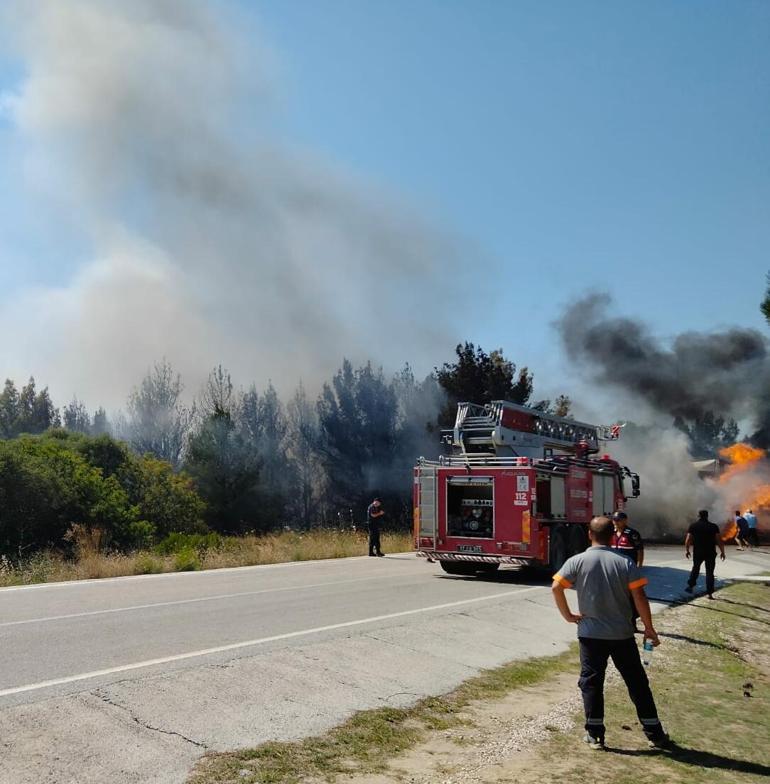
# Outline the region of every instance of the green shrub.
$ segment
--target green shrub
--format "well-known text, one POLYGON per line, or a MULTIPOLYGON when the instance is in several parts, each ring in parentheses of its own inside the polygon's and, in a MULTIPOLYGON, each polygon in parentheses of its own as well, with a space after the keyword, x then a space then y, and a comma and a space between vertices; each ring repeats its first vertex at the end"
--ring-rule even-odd
POLYGON ((139 520, 133 522, 128 525, 127 538, 129 539, 130 545, 138 549, 147 549, 151 547, 154 541, 156 533, 156 528, 151 522, 144 520, 139 520))
POLYGON ((136 456, 122 443, 107 436, 95 437, 55 430, 42 435, 26 435, 10 440, 0 440, 0 554, 14 556, 20 552, 31 553, 48 549, 71 552, 74 547, 64 539, 73 521, 90 530, 104 531, 103 546, 124 551, 151 547, 157 539, 173 531, 203 534, 208 530, 202 520, 206 508, 187 475, 174 473, 170 464, 149 456, 136 456))
POLYGON ((176 555, 174 563, 176 571, 198 571, 201 567, 200 560, 196 551, 191 548, 186 548, 179 551, 176 555))
POLYGON ((213 531, 205 534, 195 533, 171 532, 155 548, 157 553, 163 555, 174 555, 186 550, 191 550, 197 553, 202 553, 208 550, 222 549, 225 538, 213 531))
POLYGON ((137 555, 135 566, 135 574, 157 574, 163 572, 163 564, 160 559, 148 552, 142 552, 137 555))

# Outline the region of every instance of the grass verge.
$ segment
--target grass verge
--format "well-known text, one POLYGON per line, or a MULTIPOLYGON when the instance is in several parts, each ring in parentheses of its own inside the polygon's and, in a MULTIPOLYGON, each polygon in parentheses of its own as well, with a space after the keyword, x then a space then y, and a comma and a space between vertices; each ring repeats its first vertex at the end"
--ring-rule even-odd
MULTIPOLYGON (((660 715, 675 745, 669 753, 657 753, 646 748, 637 724, 629 720, 634 714, 622 684, 616 682, 607 690, 608 752, 592 752, 581 747, 579 732, 555 737, 540 750, 539 762, 570 758, 570 765, 548 766, 553 781, 567 774, 579 780, 599 780, 620 784, 659 784, 662 780, 673 784, 767 782, 770 772, 770 587, 740 583, 717 592, 718 600, 700 599, 666 614, 661 623, 663 645, 656 651, 650 675, 660 715)), ((524 783, 536 780, 523 777, 510 779, 524 783)))
POLYGON ((205 756, 192 772, 188 784, 292 784, 323 781, 362 784, 375 774, 377 782, 484 782, 488 784, 546 784, 570 780, 616 784, 701 784, 745 784, 769 781, 770 763, 770 587, 742 583, 719 591, 717 602, 700 599, 667 612, 656 621, 664 644, 657 649, 649 672, 660 715, 675 744, 672 752, 660 753, 648 749, 620 678, 610 678, 606 691, 607 751, 591 751, 582 741, 582 715, 573 715, 574 728, 565 732, 546 724, 541 736, 514 746, 500 759, 500 741, 521 727, 521 717, 506 727, 500 716, 504 696, 519 702, 527 691, 539 714, 559 709, 574 690, 574 680, 565 673, 578 675, 575 648, 560 656, 513 663, 473 678, 449 695, 423 700, 410 709, 381 709, 362 712, 324 735, 295 742, 270 742, 253 749, 205 756), (541 692, 521 688, 555 680, 559 675, 567 691, 545 700, 541 692), (446 754, 447 740, 457 751, 446 754), (408 757, 407 774, 400 765, 408 757))
POLYGON ((410 709, 382 708, 359 712, 343 724, 325 734, 294 742, 269 742, 252 749, 207 755, 198 763, 189 780, 190 784, 295 784, 309 779, 335 781, 338 777, 383 772, 394 757, 416 746, 433 732, 442 731, 466 723, 465 710, 475 701, 496 699, 518 688, 536 684, 576 666, 576 653, 572 650, 562 655, 516 662, 486 672, 466 682, 453 692, 444 696, 423 699, 410 709))
MULTIPOLYGON (((59 553, 48 551, 36 554, 18 564, 13 564, 6 560, 0 560, 0 587, 7 586, 133 575, 257 565, 295 561, 328 559, 363 555, 367 554, 367 535, 363 532, 324 530, 305 532, 284 532, 262 536, 222 537, 217 547, 187 548, 171 555, 161 555, 153 551, 140 551, 128 554, 103 553, 92 547, 84 547, 78 551, 78 557, 69 560, 59 553)), ((412 549, 412 538, 410 533, 384 533, 382 539, 384 552, 404 552, 412 549)))

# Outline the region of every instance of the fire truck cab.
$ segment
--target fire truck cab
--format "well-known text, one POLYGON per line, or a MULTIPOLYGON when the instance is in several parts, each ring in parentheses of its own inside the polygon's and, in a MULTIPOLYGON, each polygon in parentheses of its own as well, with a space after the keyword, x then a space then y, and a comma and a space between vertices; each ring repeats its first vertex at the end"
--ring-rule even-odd
POLYGON ((469 575, 495 571, 502 565, 537 566, 558 570, 568 557, 588 547, 587 526, 593 516, 611 514, 640 493, 639 476, 606 455, 597 458, 600 441, 617 439, 621 426, 599 427, 556 416, 504 401, 495 401, 484 406, 460 402, 454 428, 441 434, 451 451, 434 462, 421 457, 414 471, 414 537, 417 556, 436 561, 450 574, 469 575))

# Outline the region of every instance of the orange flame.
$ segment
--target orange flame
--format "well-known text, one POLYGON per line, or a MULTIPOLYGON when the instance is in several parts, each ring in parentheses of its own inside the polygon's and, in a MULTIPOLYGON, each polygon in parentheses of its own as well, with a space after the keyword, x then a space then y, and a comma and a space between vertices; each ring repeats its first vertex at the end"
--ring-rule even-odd
MULTIPOLYGON (((767 452, 744 443, 736 443, 719 451, 720 456, 730 461, 730 464, 719 477, 719 484, 724 484, 737 477, 750 471, 767 459, 767 452)), ((751 509, 756 512, 761 508, 770 508, 770 484, 760 483, 755 486, 736 505, 736 509, 739 505, 742 512, 751 509)), ((722 537, 734 536, 738 528, 732 520, 728 525, 728 529, 722 537)))

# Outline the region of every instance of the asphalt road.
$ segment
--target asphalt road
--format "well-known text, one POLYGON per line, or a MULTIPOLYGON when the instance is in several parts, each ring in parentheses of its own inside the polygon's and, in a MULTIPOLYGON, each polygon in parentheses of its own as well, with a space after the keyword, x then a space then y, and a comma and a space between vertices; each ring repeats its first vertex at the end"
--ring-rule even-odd
MULTIPOLYGON (((409 705, 424 695, 445 692, 482 669, 515 659, 558 652, 573 639, 574 628, 562 622, 552 605, 547 584, 513 573, 501 573, 492 580, 455 579, 409 554, 376 559, 359 558, 4 589, 0 590, 0 782, 4 784, 118 782, 182 782, 195 759, 207 750, 223 750, 274 739, 297 738, 329 728, 357 710, 385 705, 409 705)), ((649 595, 662 599, 680 597, 687 565, 679 548, 651 548, 648 553, 649 595)), ((767 570, 770 554, 730 552, 727 562, 717 567, 723 576, 767 570)))

